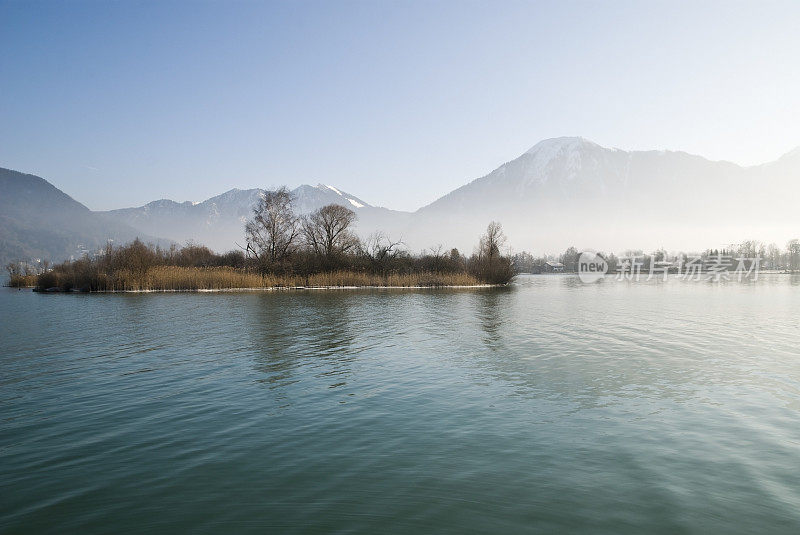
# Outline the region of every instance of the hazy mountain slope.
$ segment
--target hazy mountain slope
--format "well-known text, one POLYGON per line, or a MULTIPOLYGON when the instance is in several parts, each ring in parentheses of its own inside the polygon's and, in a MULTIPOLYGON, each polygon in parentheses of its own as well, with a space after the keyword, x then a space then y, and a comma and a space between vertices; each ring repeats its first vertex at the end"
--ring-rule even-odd
POLYGON ((620 205, 628 201, 652 200, 655 192, 662 199, 684 200, 692 190, 707 194, 732 181, 740 181, 746 174, 744 169, 728 162, 714 162, 682 152, 655 151, 633 152, 605 148, 581 138, 558 138, 543 141, 516 159, 501 166, 489 174, 457 189, 419 210, 419 214, 481 210, 498 206, 511 206, 552 205, 563 209, 576 202, 587 200, 620 205))
MULTIPOLYGON (((800 234, 800 213, 793 204, 800 195, 800 148, 769 164, 743 168, 729 162, 710 160, 683 152, 661 151, 626 151, 603 147, 583 138, 571 137, 543 140, 522 155, 413 213, 377 208, 355 196, 328 185, 302 186, 294 190, 298 211, 304 214, 331 202, 354 209, 359 219, 356 230, 364 237, 379 229, 416 251, 440 244, 470 252, 490 220, 502 221, 512 247, 540 252, 563 250, 567 245, 610 250, 664 247, 686 249, 710 247, 752 238, 781 242, 800 234)), ((198 204, 158 201, 139 208, 112 211, 109 215, 148 234, 163 235, 181 242, 191 239, 223 251, 244 241, 243 225, 261 190, 233 190, 198 204)))
POLYGON ((245 218, 249 216, 251 205, 255 204, 260 191, 255 189, 249 190, 234 189, 200 203, 184 202, 180 203, 169 200, 154 201, 141 207, 115 210, 105 213, 107 217, 131 226, 143 232, 165 236, 182 244, 191 241, 203 244, 220 251, 233 249, 237 240, 241 243, 240 234, 243 228, 245 218))
POLYGON ((150 241, 155 240, 126 225, 107 219, 101 215, 93 212, 42 178, 0 167, 0 260, 4 264, 8 262, 36 258, 60 261, 78 253, 79 246, 92 250, 104 246, 109 238, 120 242, 127 242, 139 236, 150 241))
POLYGON ((750 238, 782 240, 793 233, 800 234, 800 214, 792 206, 797 195, 800 176, 800 151, 796 151, 773 163, 747 168, 723 161, 712 161, 682 152, 658 151, 627 151, 605 148, 581 138, 558 138, 542 141, 514 160, 446 195, 417 212, 409 242, 424 244, 424 229, 437 228, 442 241, 468 248, 488 221, 493 219, 503 222, 514 248, 556 252, 568 245, 614 249, 661 246, 683 248, 714 246, 750 238))

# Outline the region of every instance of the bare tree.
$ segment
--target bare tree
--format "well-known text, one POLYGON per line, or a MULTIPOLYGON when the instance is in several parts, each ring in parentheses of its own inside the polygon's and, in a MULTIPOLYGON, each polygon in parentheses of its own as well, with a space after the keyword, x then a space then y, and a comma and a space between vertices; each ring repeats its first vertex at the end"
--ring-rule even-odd
POLYGON ((767 249, 767 256, 769 260, 769 269, 776 269, 779 265, 781 256, 781 252, 779 247, 775 243, 771 243, 767 249))
POLYGON ((313 249, 315 253, 329 262, 339 255, 351 252, 357 248, 359 244, 358 238, 351 232, 350 228, 357 218, 355 212, 343 206, 331 204, 323 207, 302 218, 302 232, 308 246, 313 249))
POLYGON ((480 280, 495 284, 506 284, 513 278, 514 272, 510 258, 502 255, 501 249, 506 242, 506 238, 499 223, 493 221, 488 225, 486 233, 481 236, 476 254, 470 260, 470 269, 480 280))
POLYGON ((745 258, 753 258, 757 256, 765 256, 765 248, 762 242, 755 240, 748 240, 743 242, 739 245, 737 253, 741 256, 745 258))
POLYGON ((479 254, 491 264, 493 260, 499 258, 501 253, 500 249, 506 243, 506 237, 503 232, 501 224, 493 220, 488 226, 485 234, 481 237, 479 247, 479 254))
POLYGON ((796 239, 791 239, 787 244, 788 260, 789 268, 792 273, 797 270, 800 265, 800 240, 796 239))
POLYGON ((293 251, 300 231, 299 218, 294 214, 292 205, 293 201, 291 192, 284 186, 279 189, 265 192, 253 210, 253 218, 247 222, 245 228, 248 254, 254 255, 264 269, 268 265, 274 266, 285 260, 293 251))
POLYGON ((370 262, 373 268, 384 274, 389 264, 398 254, 403 241, 393 241, 380 231, 372 234, 368 237, 362 246, 362 253, 370 262))
POLYGON ((9 277, 12 278, 20 274, 20 267, 19 263, 9 262, 11 263, 6 264, 5 268, 8 273, 9 277))
POLYGON ((444 253, 444 247, 442 244, 438 244, 430 248, 430 254, 432 266, 435 271, 439 272, 443 270, 445 254, 444 253))

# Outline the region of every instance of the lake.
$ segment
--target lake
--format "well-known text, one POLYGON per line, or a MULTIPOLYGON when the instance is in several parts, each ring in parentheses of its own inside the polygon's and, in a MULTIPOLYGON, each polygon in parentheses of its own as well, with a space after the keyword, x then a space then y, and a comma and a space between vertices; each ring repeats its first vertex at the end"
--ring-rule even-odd
POLYGON ((587 286, 571 275, 520 276, 511 287, 486 289, 293 291, 289 292, 68 295, 0 290, 0 531, 14 533, 192 532, 353 533, 796 533, 800 532, 800 276, 762 275, 757 282, 622 282, 609 278, 587 286))

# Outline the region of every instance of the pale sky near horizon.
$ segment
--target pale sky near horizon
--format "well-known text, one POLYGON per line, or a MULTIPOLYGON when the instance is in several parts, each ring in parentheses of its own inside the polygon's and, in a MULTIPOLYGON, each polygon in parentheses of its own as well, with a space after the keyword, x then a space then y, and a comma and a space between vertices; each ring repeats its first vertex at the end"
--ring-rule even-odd
POLYGON ((141 205, 154 199, 201 200, 230 189, 326 182, 376 205, 411 211, 515 158, 542 139, 567 135, 583 136, 602 145, 622 148, 680 150, 748 165, 772 161, 800 144, 800 2, 58 2, 0 1, 0 166, 39 175, 95 210, 141 205))

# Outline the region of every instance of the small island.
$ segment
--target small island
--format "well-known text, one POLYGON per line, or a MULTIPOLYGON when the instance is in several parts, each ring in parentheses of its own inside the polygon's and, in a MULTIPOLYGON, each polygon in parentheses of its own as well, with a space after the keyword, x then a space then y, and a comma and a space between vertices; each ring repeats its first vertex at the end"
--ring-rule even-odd
POLYGON ((246 289, 337 288, 360 287, 462 287, 508 284, 514 275, 510 257, 501 253, 506 238, 499 223, 491 222, 472 255, 468 257, 457 250, 440 247, 417 254, 407 251, 400 240, 394 241, 379 231, 362 240, 353 231, 357 216, 352 210, 337 204, 326 205, 309 214, 300 216, 294 212, 292 194, 286 187, 264 192, 245 226, 246 244, 238 249, 219 254, 202 245, 192 243, 164 248, 137 240, 122 246, 109 245, 103 250, 80 259, 45 268, 41 273, 10 273, 9 285, 48 292, 119 292, 216 291, 246 289))

